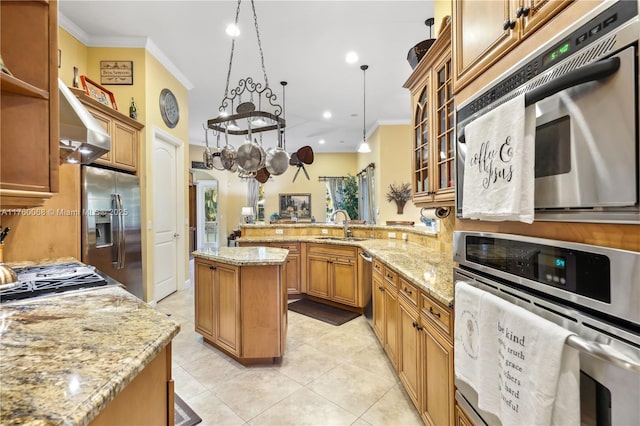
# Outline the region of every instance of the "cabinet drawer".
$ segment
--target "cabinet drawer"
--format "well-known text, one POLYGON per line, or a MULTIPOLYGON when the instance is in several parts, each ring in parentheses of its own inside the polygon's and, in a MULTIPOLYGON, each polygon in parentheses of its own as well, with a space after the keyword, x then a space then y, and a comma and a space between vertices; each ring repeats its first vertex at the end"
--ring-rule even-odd
POLYGON ((420 294, 421 317, 422 316, 434 324, 450 339, 452 339, 453 325, 453 317, 451 314, 451 310, 439 304, 422 292, 420 294))
POLYGON ((289 250, 290 254, 299 253, 300 249, 299 250, 299 245, 296 243, 275 243, 271 242, 271 247, 280 248, 289 250))
POLYGON ((315 254, 319 254, 325 256, 333 257, 341 259, 350 257, 354 259, 357 257, 357 248, 353 247, 339 246, 335 245, 323 244, 309 244, 307 250, 308 255, 315 254))
POLYGON ((385 266, 384 271, 384 278, 388 283, 393 284, 397 289, 398 285, 398 273, 393 270, 385 266))
POLYGON ((399 285, 399 294, 401 294, 409 301, 410 301, 413 306, 417 308, 418 305, 420 292, 416 286, 407 282, 404 278, 400 277, 398 281, 399 285))
POLYGON ((373 262, 373 272, 379 274, 382 278, 384 271, 384 266, 381 262, 376 259, 374 259, 373 262))

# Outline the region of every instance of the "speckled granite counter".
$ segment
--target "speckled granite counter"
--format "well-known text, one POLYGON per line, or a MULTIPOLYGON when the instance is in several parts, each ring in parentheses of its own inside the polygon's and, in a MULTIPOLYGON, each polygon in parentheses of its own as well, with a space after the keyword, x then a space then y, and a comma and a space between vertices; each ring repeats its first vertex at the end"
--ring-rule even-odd
POLYGON ((109 286, 95 289, 70 292, 0 304, 0 425, 30 424, 45 425, 86 425, 109 404, 179 332, 180 327, 178 323, 152 308, 119 286, 109 286))
POLYGON ((266 237, 243 237, 237 240, 241 243, 272 242, 312 242, 345 245, 354 245, 362 248, 384 263, 388 265, 407 278, 409 282, 419 287, 439 301, 452 308, 454 299, 453 268, 454 264, 451 253, 445 253, 416 244, 399 240, 375 239, 367 239, 360 241, 329 240, 319 236, 268 236, 266 237))
POLYGON ((282 264, 286 261, 288 250, 284 249, 267 247, 221 247, 217 248, 198 250, 193 252, 194 256, 237 266, 254 265, 278 265, 282 264))

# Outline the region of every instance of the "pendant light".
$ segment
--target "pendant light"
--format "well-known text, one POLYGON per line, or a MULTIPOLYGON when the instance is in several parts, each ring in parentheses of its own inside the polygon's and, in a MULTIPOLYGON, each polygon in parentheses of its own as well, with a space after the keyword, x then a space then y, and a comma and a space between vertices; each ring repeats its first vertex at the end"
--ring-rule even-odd
POLYGON ((370 153, 371 149, 369 145, 366 140, 366 70, 368 69, 368 65, 361 65, 360 68, 363 72, 363 138, 358 150, 359 153, 370 153))

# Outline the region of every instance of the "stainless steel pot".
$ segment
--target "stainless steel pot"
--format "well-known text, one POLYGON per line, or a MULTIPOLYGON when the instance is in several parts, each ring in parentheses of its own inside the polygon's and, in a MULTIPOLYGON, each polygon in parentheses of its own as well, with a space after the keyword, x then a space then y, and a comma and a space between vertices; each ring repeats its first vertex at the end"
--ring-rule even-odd
POLYGON ((233 146, 229 144, 228 139, 228 133, 225 132, 225 145, 222 149, 220 153, 220 157, 221 163, 224 169, 230 171, 235 172, 237 169, 237 163, 236 158, 237 154, 236 150, 233 146))
POLYGON ((277 148, 272 148, 268 150, 265 165, 266 168, 269 173, 276 176, 284 173, 288 169, 290 159, 289 155, 283 147, 283 143, 282 134, 278 124, 278 144, 277 148))
POLYGON ((255 172, 262 167, 263 167, 266 159, 266 155, 262 147, 254 139, 253 143, 248 141, 239 146, 236 159, 239 167, 248 172, 255 172))

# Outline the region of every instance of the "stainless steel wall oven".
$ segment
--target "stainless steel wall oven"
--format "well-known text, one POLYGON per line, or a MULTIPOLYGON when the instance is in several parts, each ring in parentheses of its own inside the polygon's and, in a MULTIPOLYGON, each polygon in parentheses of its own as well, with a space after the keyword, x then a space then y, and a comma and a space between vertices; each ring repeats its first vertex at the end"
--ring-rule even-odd
MULTIPOLYGON (((454 235, 454 260, 460 264, 454 271, 454 282, 462 281, 504 299, 575 333, 567 339, 566 344, 580 350, 580 403, 581 425, 625 425, 640 424, 640 279, 640 253, 590 245, 504 234, 456 231, 454 235)), ((499 424, 499 419, 478 409, 476 393, 463 382, 456 380, 456 399, 464 412, 476 425, 499 424)))
POLYGON ((640 186, 638 134, 639 109, 638 44, 640 25, 637 1, 602 2, 603 3, 525 58, 484 90, 460 105, 456 113, 458 135, 456 168, 457 172, 456 193, 457 214, 461 218, 462 208, 465 152, 464 129, 466 125, 501 104, 524 92, 527 107, 536 109, 535 160, 535 220, 634 223, 640 223, 640 186))

